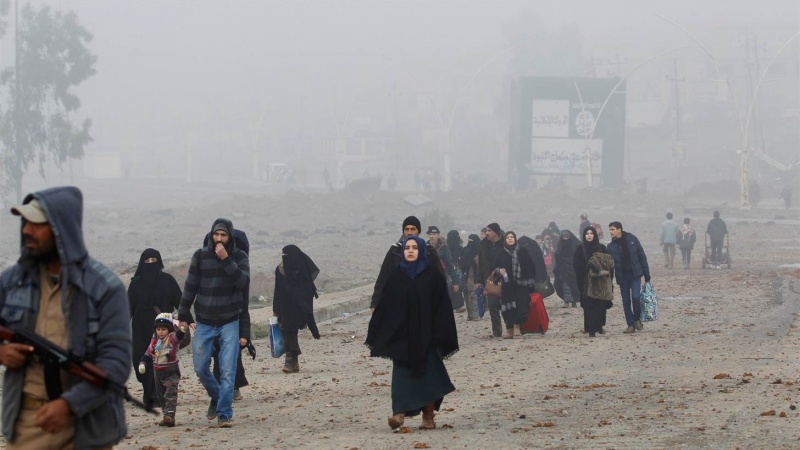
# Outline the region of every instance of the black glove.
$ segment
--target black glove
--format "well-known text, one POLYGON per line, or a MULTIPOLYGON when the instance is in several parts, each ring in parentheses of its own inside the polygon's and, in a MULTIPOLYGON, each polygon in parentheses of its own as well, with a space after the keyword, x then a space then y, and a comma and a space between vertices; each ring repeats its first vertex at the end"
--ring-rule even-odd
POLYGON ((246 347, 249 353, 253 360, 255 360, 256 356, 256 350, 253 344, 249 339, 246 347))

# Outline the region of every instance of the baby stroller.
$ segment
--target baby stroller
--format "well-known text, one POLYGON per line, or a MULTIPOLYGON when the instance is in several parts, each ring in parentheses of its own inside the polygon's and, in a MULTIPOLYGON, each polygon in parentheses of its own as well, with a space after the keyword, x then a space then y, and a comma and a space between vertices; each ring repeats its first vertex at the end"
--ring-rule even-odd
POLYGON ((718 261, 713 261, 712 256, 712 252, 710 244, 710 239, 708 233, 704 234, 705 251, 702 263, 702 268, 704 269, 709 265, 712 269, 715 266, 721 266, 725 265, 729 270, 731 267, 731 258, 729 250, 729 235, 725 234, 722 247, 718 256, 718 261))

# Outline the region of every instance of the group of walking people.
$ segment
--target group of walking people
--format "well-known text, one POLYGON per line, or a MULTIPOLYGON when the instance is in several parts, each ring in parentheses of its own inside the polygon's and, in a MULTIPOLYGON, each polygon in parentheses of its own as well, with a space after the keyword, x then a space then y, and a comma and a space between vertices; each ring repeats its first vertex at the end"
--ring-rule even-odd
MULTIPOLYGON (((163 417, 160 426, 175 426, 178 386, 181 376, 177 363, 178 350, 182 343, 191 340, 194 370, 210 398, 207 414, 209 420, 216 419, 218 428, 233 427, 233 401, 243 399, 240 389, 248 384, 241 355, 245 349, 255 359, 255 348, 251 341, 249 307, 249 243, 244 232, 234 228, 231 221, 221 218, 215 221, 202 246, 192 256, 183 292, 173 277, 162 270, 164 266, 160 253, 151 247, 144 251, 128 289, 133 346, 132 361, 143 390, 143 401, 149 408, 157 404, 162 408, 163 417)), ((298 341, 298 331, 307 327, 315 338, 320 338, 313 316, 313 300, 318 296, 314 281, 319 271, 311 258, 294 245, 283 247, 281 261, 275 269, 275 289, 273 299, 273 313, 277 318, 285 339, 286 353, 283 373, 298 373, 301 350, 298 341)))
MULTIPOLYGON (((202 245, 192 256, 183 290, 166 271, 161 254, 151 247, 143 251, 126 297, 122 283, 104 266, 88 256, 82 236, 82 195, 77 188, 63 187, 33 193, 11 211, 21 218, 22 254, 18 263, 0 275, 0 305, 4 326, 30 330, 100 367, 110 383, 124 385, 132 365, 143 388, 143 401, 149 409, 159 403, 163 412, 161 426, 174 426, 180 375, 177 350, 191 341, 194 370, 209 396, 207 417, 223 429, 233 425, 233 401, 242 397, 239 388, 247 384, 241 359, 244 348, 255 359, 249 320, 250 253, 246 235, 225 218, 215 220, 202 245)), ((605 333, 606 313, 613 303, 613 283, 618 285, 627 326, 624 333, 641 331, 641 284, 651 280, 647 258, 638 238, 616 221, 609 223, 610 243, 601 244, 602 227, 582 216, 580 238, 552 223, 535 239, 504 230, 495 221, 469 237, 463 247, 458 231, 441 240, 438 226, 427 228, 428 241, 420 238, 421 221, 412 215, 403 220, 401 238, 388 249, 376 281, 371 303, 372 314, 365 342, 372 356, 392 359, 392 413, 387 422, 395 430, 410 417, 422 414, 421 429, 435 429, 435 415, 447 394, 455 390, 443 361, 460 350, 454 313, 466 311, 468 321, 479 320, 477 293, 484 291, 493 337, 514 338, 528 318, 531 294, 547 289, 550 282, 547 254, 553 256, 554 289, 569 308, 580 304, 584 311, 584 331, 591 337, 605 333), (488 288, 503 283, 499 293, 488 288)), ((82 379, 28 357, 35 348, 26 344, 7 342, 0 345, 0 363, 7 368, 3 381, 3 433, 9 448, 60 448, 73 443, 78 448, 109 448, 127 434, 120 395, 91 387, 82 379)), ((286 245, 275 271, 273 311, 285 336, 287 350, 283 372, 299 372, 298 331, 307 327, 315 339, 321 337, 313 318, 313 303, 317 295, 315 280, 320 271, 311 258, 295 245, 286 245)), ((688 268, 696 233, 686 218, 682 227, 674 226, 670 213, 662 229, 666 268, 672 266, 670 244, 680 247, 688 268)), ((706 232, 711 236, 712 261, 722 259, 721 240, 728 232, 717 211, 706 232)))

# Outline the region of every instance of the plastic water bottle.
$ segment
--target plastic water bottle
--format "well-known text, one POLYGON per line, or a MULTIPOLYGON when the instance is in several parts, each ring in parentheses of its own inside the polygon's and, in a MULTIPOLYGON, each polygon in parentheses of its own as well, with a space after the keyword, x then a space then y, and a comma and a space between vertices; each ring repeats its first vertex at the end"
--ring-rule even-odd
POLYGON ((507 273, 504 273, 503 276, 504 281, 506 282, 510 281, 509 280, 507 273))

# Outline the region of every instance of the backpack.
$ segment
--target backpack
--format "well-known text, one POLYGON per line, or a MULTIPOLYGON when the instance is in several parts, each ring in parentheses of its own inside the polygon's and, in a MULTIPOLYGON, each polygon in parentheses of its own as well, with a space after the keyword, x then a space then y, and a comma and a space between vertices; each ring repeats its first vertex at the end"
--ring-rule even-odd
POLYGON ((603 238, 604 236, 603 230, 602 229, 600 225, 594 222, 591 222, 591 226, 596 230, 598 240, 603 238))

